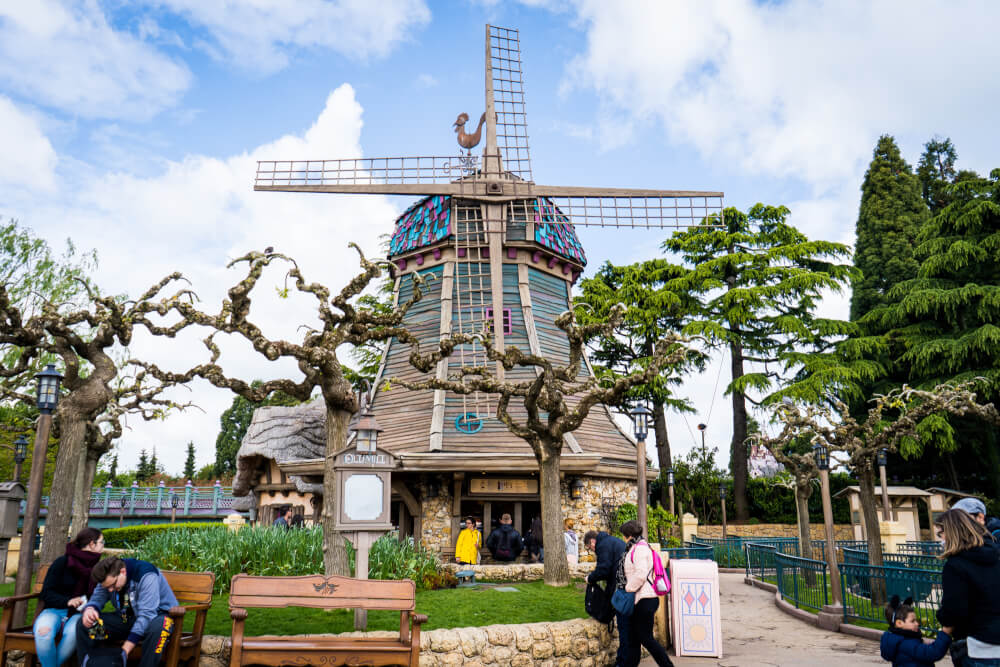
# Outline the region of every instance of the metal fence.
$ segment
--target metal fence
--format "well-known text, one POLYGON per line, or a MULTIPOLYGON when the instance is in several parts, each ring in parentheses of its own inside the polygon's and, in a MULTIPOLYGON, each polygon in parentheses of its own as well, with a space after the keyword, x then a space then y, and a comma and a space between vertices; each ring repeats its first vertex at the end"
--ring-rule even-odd
MULTIPOLYGON (((232 488, 217 485, 205 487, 186 486, 172 487, 161 486, 155 487, 103 487, 92 489, 89 510, 90 516, 170 516, 174 510, 173 502, 176 502, 176 515, 181 516, 199 515, 204 516, 223 515, 231 512, 235 499, 232 493, 232 488)), ((40 515, 47 515, 48 496, 42 498, 40 515)), ((23 515, 25 504, 22 500, 21 512, 23 515)))
POLYGON ((826 562, 797 557, 775 552, 773 558, 777 587, 783 598, 793 604, 797 608, 806 608, 819 612, 824 605, 828 605, 830 596, 828 584, 827 567, 826 562))
POLYGON ((724 539, 716 538, 705 538, 694 536, 690 542, 703 546, 711 546, 713 550, 713 559, 720 567, 729 568, 747 568, 748 564, 745 547, 750 544, 760 544, 773 546, 779 552, 798 556, 798 538, 770 537, 754 537, 732 536, 724 539))
POLYGON ((772 545, 752 543, 745 545, 746 558, 747 562, 746 571, 747 576, 755 578, 759 580, 773 582, 775 575, 775 568, 774 557, 777 552, 777 548, 772 545))
POLYGON ((899 595, 901 599, 913 597, 914 607, 922 629, 931 630, 939 628, 935 613, 940 603, 941 591, 941 572, 937 570, 923 570, 910 567, 888 566, 846 563, 840 567, 844 597, 844 620, 857 619, 878 623, 885 623, 884 604, 892 595, 899 595))
POLYGON ((908 541, 898 547, 898 551, 901 553, 936 556, 941 554, 943 550, 943 546, 940 542, 934 541, 908 541))
POLYGON ((700 545, 688 543, 683 547, 663 549, 662 551, 668 553, 671 559, 706 559, 711 560, 713 557, 713 547, 706 545, 700 545))

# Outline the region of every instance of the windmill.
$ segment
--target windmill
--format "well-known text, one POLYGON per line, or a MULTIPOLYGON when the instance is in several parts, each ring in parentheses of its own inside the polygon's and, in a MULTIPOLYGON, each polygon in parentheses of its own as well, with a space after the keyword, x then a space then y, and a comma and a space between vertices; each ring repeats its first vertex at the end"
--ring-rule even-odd
MULTIPOLYGON (((575 231, 575 225, 651 229, 690 226, 721 212, 723 193, 540 185, 533 182, 518 30, 486 25, 485 48, 485 112, 474 135, 465 132, 468 114, 459 115, 454 127, 465 155, 258 162, 255 191, 408 195, 420 197, 397 221, 388 256, 398 267, 394 298, 406 300, 414 273, 434 274, 423 299, 410 311, 403 325, 429 343, 453 333, 478 333, 489 327, 498 351, 513 343, 536 354, 566 358, 567 342, 553 322, 570 304, 570 288, 582 271, 587 259, 575 231), (484 129, 485 142, 481 156, 470 153, 484 129)), ((384 430, 380 443, 401 457, 404 470, 470 470, 484 475, 487 471, 528 470, 534 461, 528 448, 492 418, 489 395, 449 396, 437 389, 420 398, 403 391, 377 394, 372 408, 384 430), (440 453, 462 452, 462 461, 442 469, 440 453)), ((575 436, 566 435, 567 469, 621 478, 635 477, 634 446, 605 409, 606 419, 590 416, 575 436)), ((476 343, 469 343, 438 365, 437 375, 442 378, 461 366, 486 366, 486 352, 476 343)), ((379 377, 403 377, 415 372, 406 363, 407 350, 391 341, 383 357, 379 377)))

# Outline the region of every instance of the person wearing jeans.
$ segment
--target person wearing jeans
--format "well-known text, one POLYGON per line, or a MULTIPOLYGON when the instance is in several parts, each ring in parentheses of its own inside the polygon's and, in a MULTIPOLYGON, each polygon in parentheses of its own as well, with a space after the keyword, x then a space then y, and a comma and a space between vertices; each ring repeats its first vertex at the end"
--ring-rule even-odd
POLYGON ((95 528, 83 528, 73 541, 67 544, 65 554, 52 562, 44 581, 40 596, 44 609, 38 614, 33 625, 33 633, 37 655, 42 667, 58 667, 71 657, 76 649, 77 612, 86 602, 87 596, 93 589, 91 570, 99 560, 104 547, 104 539, 101 531, 95 528))

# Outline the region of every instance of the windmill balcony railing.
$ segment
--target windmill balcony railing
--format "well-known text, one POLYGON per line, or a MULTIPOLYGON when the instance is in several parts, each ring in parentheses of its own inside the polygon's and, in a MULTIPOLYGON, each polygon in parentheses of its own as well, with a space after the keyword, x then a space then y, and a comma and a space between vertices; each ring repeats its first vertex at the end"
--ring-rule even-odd
MULTIPOLYGON (((174 512, 171 502, 172 495, 177 497, 176 516, 216 516, 232 513, 235 499, 232 493, 232 487, 219 486, 202 487, 185 486, 179 487, 106 487, 92 489, 89 511, 90 516, 171 516, 174 512)), ((40 513, 43 517, 47 514, 48 496, 43 496, 40 513)), ((23 515, 25 505, 23 501, 20 508, 23 515)))

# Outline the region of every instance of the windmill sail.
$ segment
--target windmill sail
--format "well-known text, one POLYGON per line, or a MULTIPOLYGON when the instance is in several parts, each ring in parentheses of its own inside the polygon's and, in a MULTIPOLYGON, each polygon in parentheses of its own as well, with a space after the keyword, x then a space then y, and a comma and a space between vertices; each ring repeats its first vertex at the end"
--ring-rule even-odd
POLYGON ((516 29, 487 25, 486 43, 487 125, 487 151, 492 148, 489 133, 491 123, 495 128, 495 146, 499 151, 504 171, 522 181, 533 182, 530 159, 525 106, 524 83, 521 63, 519 33, 516 29), (494 114, 489 114, 492 106, 494 114))

